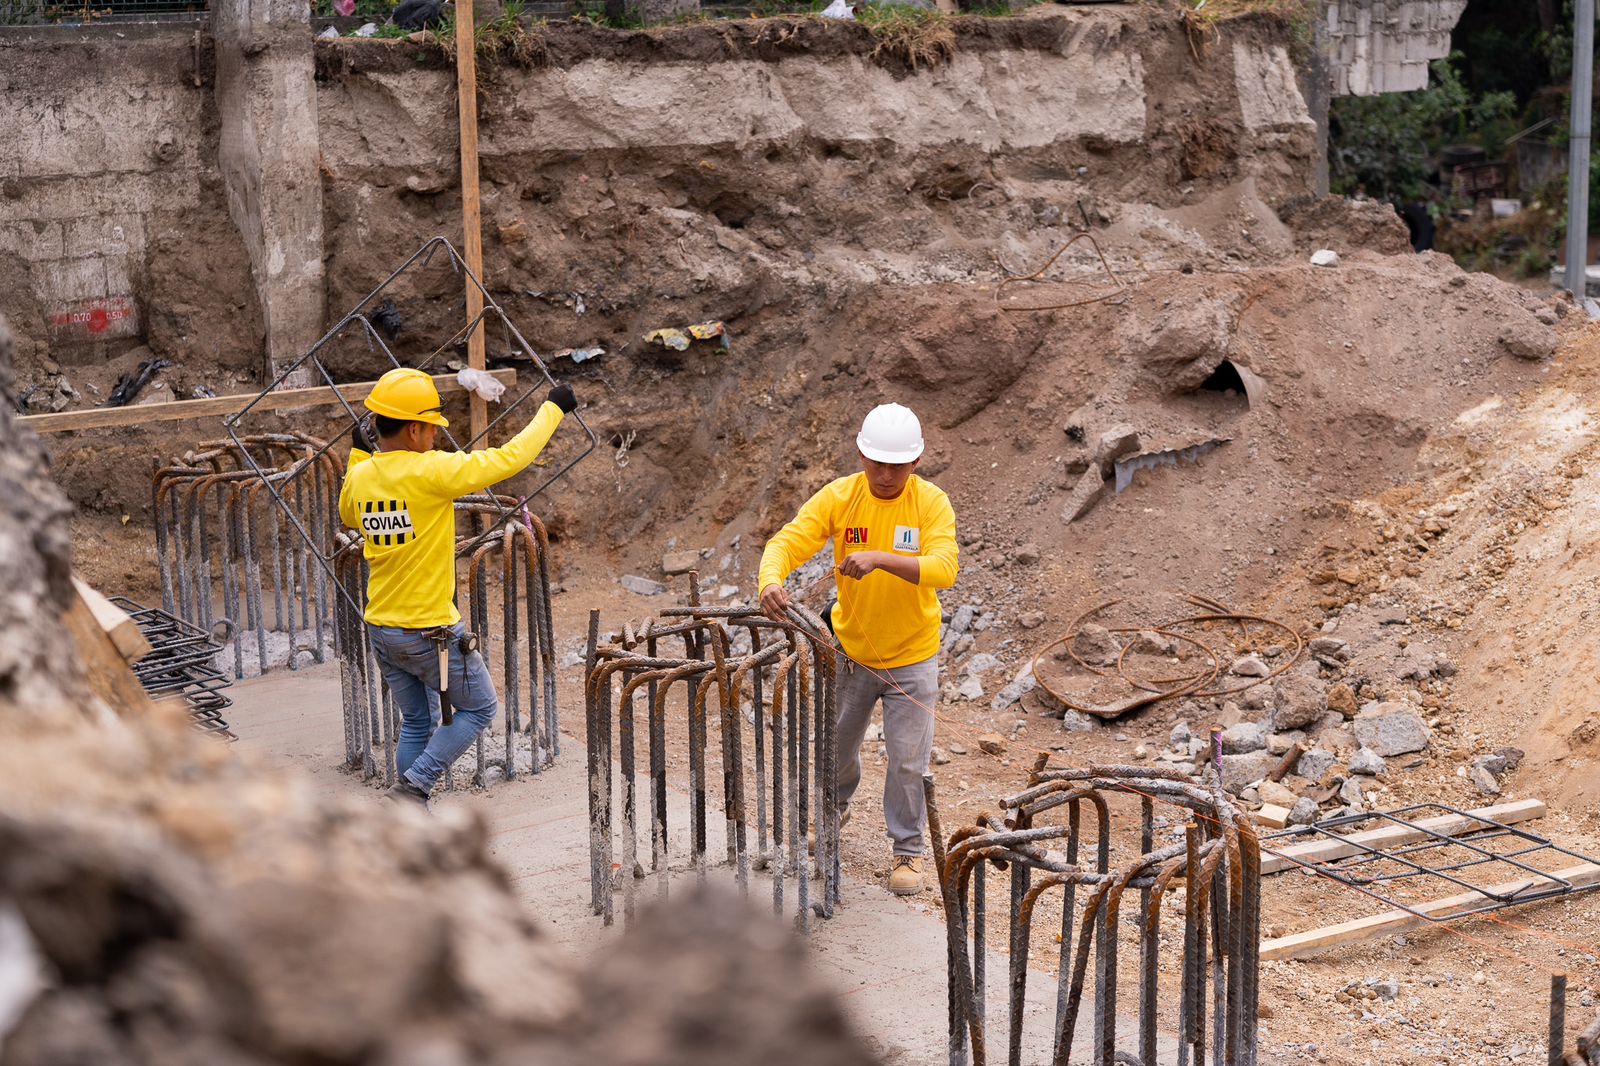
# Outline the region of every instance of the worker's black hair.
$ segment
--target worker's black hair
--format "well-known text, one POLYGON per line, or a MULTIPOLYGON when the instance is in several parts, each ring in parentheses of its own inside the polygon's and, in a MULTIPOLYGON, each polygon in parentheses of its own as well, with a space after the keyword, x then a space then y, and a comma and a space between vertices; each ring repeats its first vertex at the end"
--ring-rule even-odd
POLYGON ((374 426, 380 438, 391 438, 400 434, 412 420, 398 419, 374 414, 374 426))

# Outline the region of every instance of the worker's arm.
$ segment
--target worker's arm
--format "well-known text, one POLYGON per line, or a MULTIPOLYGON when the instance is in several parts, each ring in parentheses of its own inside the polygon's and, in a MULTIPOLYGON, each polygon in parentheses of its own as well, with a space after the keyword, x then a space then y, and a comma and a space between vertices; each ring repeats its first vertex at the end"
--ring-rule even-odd
POLYGON ((918 584, 938 589, 951 588, 955 584, 959 571, 955 516, 948 497, 941 491, 931 503, 923 528, 923 540, 918 584))
POLYGON ((876 570, 882 570, 911 584, 943 589, 953 586, 959 569, 953 510, 944 494, 940 493, 931 501, 923 526, 924 551, 918 556, 891 551, 863 551, 849 554, 840 563, 838 569, 842 575, 859 580, 876 570))
POLYGON ((775 620, 784 620, 783 612, 793 601, 782 585, 789 574, 817 553, 833 533, 833 514, 838 496, 831 485, 819 491, 803 505, 797 515, 771 538, 764 548, 759 568, 757 585, 763 612, 775 620))
POLYGON ((546 445, 564 417, 564 410, 553 401, 546 401, 533 419, 522 431, 501 447, 468 452, 431 452, 429 474, 434 488, 442 496, 453 498, 479 492, 520 472, 533 462, 546 445))
MULTIPOLYGON (((342 482, 339 500, 339 516, 344 525, 349 528, 359 528, 359 517, 356 502, 351 491, 351 484, 347 476, 342 482)), ((347 462, 346 473, 360 463, 372 458, 369 452, 359 447, 353 447, 347 462)))

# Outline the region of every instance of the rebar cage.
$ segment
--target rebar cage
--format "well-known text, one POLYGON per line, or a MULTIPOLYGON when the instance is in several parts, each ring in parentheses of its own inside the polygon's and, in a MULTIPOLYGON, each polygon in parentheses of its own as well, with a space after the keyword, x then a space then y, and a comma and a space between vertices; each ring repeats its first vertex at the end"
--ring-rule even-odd
POLYGON ((1183 1066, 1211 1063, 1252 1066, 1256 1062, 1260 908, 1260 848, 1255 829, 1219 790, 1202 787, 1180 773, 1140 767, 1098 766, 1083 769, 1035 770, 1027 789, 1002 801, 1005 810, 942 837, 932 777, 925 778, 930 824, 947 927, 949 976, 949 1061, 954 1066, 989 1062, 986 868, 1009 871, 1007 1062, 1021 1065, 1033 916, 1046 892, 1062 892, 1059 968, 1050 1061, 1060 1066, 1070 1061, 1086 989, 1092 984, 1092 1060, 1096 1066, 1131 1063, 1153 1066, 1157 1063, 1161 908, 1175 881, 1185 885, 1176 1061, 1183 1066), (1138 1018, 1136 1046, 1122 1047, 1117 1021, 1121 902, 1129 888, 1140 894, 1132 936, 1138 955, 1138 1018), (1140 854, 1132 861, 1113 865, 1113 809, 1131 797, 1138 801, 1140 854), (1187 812, 1182 841, 1156 848, 1156 804, 1187 812), (1084 856, 1085 809, 1094 822, 1093 856, 1084 856), (1086 894, 1078 917, 1077 896, 1081 887, 1086 894))
POLYGON ((796 926, 806 932, 811 913, 831 918, 840 898, 839 817, 835 776, 835 649, 819 617, 796 607, 782 623, 745 608, 702 608, 692 574, 690 606, 670 609, 638 630, 626 625, 614 641, 600 642, 598 610, 590 615, 586 693, 592 906, 608 925, 614 920, 613 896, 619 879, 626 917, 632 918, 638 886, 647 875, 638 849, 641 817, 649 818, 650 871, 660 897, 667 895, 669 874, 668 761, 687 747, 690 782, 690 861, 701 879, 708 870, 708 702, 716 697, 726 856, 740 890, 748 893, 752 867, 769 871, 774 912, 783 915, 788 883, 793 881, 796 926), (644 697, 649 782, 644 815, 640 813, 636 756, 636 698, 644 697), (684 735, 668 728, 668 699, 676 687, 683 692, 684 735), (621 839, 619 856, 613 825, 614 804, 620 793, 621 839), (820 876, 819 901, 811 901, 810 876, 820 876), (808 856, 808 832, 815 848, 808 856))

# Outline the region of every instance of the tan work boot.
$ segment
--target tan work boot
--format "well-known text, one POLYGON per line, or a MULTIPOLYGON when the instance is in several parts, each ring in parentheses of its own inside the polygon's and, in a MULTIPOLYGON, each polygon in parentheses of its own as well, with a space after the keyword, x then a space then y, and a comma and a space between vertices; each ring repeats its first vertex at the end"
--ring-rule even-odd
POLYGON ((920 893, 925 888, 922 875, 923 861, 920 857, 897 855, 893 857, 893 866, 888 879, 888 888, 891 893, 898 895, 910 895, 920 893))

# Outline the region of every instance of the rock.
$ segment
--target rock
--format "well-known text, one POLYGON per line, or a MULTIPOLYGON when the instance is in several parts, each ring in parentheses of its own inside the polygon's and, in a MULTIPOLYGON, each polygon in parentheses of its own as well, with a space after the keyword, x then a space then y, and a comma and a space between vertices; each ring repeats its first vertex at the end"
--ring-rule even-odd
POLYGON ((1513 771, 1519 767, 1525 756, 1524 750, 1511 746, 1505 746, 1495 749, 1494 756, 1506 759, 1506 772, 1513 771))
POLYGON ((1345 780, 1339 789, 1338 796, 1341 802, 1358 811, 1365 810, 1363 796, 1359 781, 1354 776, 1345 780))
POLYGON ((625 575, 619 579, 619 583, 629 591, 642 596, 655 596, 667 592, 667 587, 661 582, 635 575, 625 575))
POLYGON ((1429 729, 1422 718, 1404 704, 1390 702, 1367 705, 1352 723, 1356 737, 1363 746, 1370 748, 1380 756, 1388 757, 1426 750, 1430 739, 1429 729))
POLYGON ((694 550, 667 552, 663 557, 661 567, 664 574, 671 575, 685 574, 698 568, 702 558, 701 552, 694 550))
POLYGON ((978 675, 968 675, 961 683, 957 690, 957 695, 964 700, 973 701, 982 699, 985 693, 981 679, 978 675))
POLYGON ((1131 650, 1136 653, 1153 655, 1170 658, 1178 654, 1178 642, 1157 632, 1149 631, 1142 631, 1135 635, 1131 650))
POLYGON ((1362 746, 1350 760, 1348 765, 1351 773, 1373 776, 1384 773, 1386 769, 1386 764, 1383 758, 1370 748, 1362 746))
POLYGON ((1330 705, 1331 692, 1319 678, 1301 669, 1278 679, 1273 688, 1276 708, 1272 716, 1273 729, 1280 731, 1303 728, 1319 720, 1330 705))
POLYGON ((1400 605, 1392 605, 1378 611, 1376 616, 1379 626, 1405 625, 1409 623, 1409 617, 1405 608, 1400 605))
POLYGON ((1258 678, 1267 676, 1270 671, 1269 667, 1257 656, 1251 655, 1239 658, 1231 666, 1231 672, 1237 676, 1258 678))
POLYGON ((970 630, 977 613, 975 605, 968 604, 960 606, 953 614, 947 630, 949 634, 958 635, 965 634, 970 630))
POLYGON ((1045 620, 1045 615, 1040 612, 1026 612, 1018 617, 1017 621, 1019 626, 1024 629, 1031 630, 1039 627, 1045 620))
POLYGON ((960 667, 960 673, 964 676, 972 676, 984 674, 1000 666, 1000 660, 995 656, 989 653, 979 653, 974 655, 960 667))
POLYGON ((558 665, 562 668, 569 668, 584 665, 586 661, 586 654, 581 652, 568 652, 561 657, 558 665))
POLYGON ((1116 664, 1122 652, 1122 647, 1111 633, 1104 627, 1089 623, 1082 626, 1072 641, 1072 651, 1086 663, 1096 666, 1107 666, 1116 664))
POLYGON ((985 753, 996 756, 1003 755, 1007 751, 1006 739, 997 733, 985 733, 978 738, 979 747, 985 753))
POLYGON ((935 746, 931 749, 930 756, 930 760, 933 765, 943 765, 948 764, 951 760, 950 754, 940 747, 935 746))
POLYGON ((1304 742, 1304 734, 1297 730, 1281 733, 1275 733, 1268 735, 1266 743, 1267 750, 1274 755, 1281 756, 1285 755, 1295 744, 1304 742))
POLYGON ((1348 684, 1341 682, 1329 686, 1327 690, 1326 702, 1328 709, 1335 711, 1347 718, 1354 717, 1358 709, 1358 704, 1354 691, 1348 684))
POLYGON ((1244 712, 1237 703, 1230 700, 1223 703, 1217 715, 1217 724, 1225 729, 1245 720, 1244 712))
POLYGON ((1061 718, 1062 730, 1070 732, 1091 732, 1094 728, 1094 720, 1089 716, 1080 712, 1068 709, 1061 718))
POLYGON ((1263 781, 1258 789, 1261 800, 1265 803, 1270 803, 1292 809, 1301 797, 1291 789, 1279 782, 1263 781))
POLYGON ((1340 260, 1336 251, 1329 249, 1322 249, 1314 252, 1310 259, 1310 265, 1327 268, 1336 267, 1340 260))
POLYGON ((1503 755, 1491 754, 1477 757, 1473 763, 1474 767, 1481 766, 1497 779, 1508 770, 1508 761, 1503 755))
POLYGON ((1143 761, 1149 758, 1150 754, 1148 749, 1145 745, 1141 744, 1136 746, 1132 754, 1132 758, 1138 761, 1143 761))
POLYGON ((1365 986, 1375 994, 1377 999, 1384 1001, 1392 1001, 1398 997, 1400 990, 1400 985, 1398 981, 1392 978, 1381 979, 1374 977, 1369 977, 1365 979, 1365 986))
POLYGON ((1508 354, 1516 358, 1531 361, 1547 360, 1554 355, 1559 339, 1556 333, 1552 328, 1530 317, 1516 319, 1501 328, 1498 338, 1499 346, 1508 354))
POLYGON ((955 755, 968 755, 970 750, 958 742, 953 742, 948 746, 948 750, 955 755))
POLYGON ((1221 736, 1222 752, 1226 755, 1236 755, 1262 751, 1266 748, 1266 736, 1264 728, 1257 723, 1242 722, 1224 730, 1221 736))
POLYGON ((1264 712, 1269 711, 1272 703, 1271 693, 1268 687, 1264 685, 1258 685, 1245 689, 1240 695, 1240 701, 1243 708, 1255 712, 1264 712))
POLYGON ((1173 726, 1169 735, 1169 743, 1173 750, 1187 753, 1192 735, 1191 727, 1187 721, 1179 721, 1173 726))
POLYGON ((1098 466, 1092 465, 1080 476, 1062 510, 1061 516, 1062 522, 1071 523, 1090 511, 1101 495, 1107 482, 1098 466))
POLYGON ((1224 786, 1227 791, 1236 794, 1246 786, 1262 780, 1275 766, 1278 760, 1265 750, 1241 754, 1223 754, 1221 764, 1224 786))
POLYGON ((1288 826, 1309 825, 1316 821, 1320 812, 1318 804, 1313 800, 1307 797, 1301 797, 1292 807, 1286 822, 1288 826))
POLYGON ((1501 792, 1501 786, 1493 774, 1483 764, 1474 764, 1469 774, 1469 778, 1477 789, 1485 796, 1498 796, 1501 792))
POLYGON ((1025 695, 1034 689, 1037 683, 1032 671, 1032 662, 1024 664, 1010 683, 997 694, 991 704, 994 710, 1003 710, 1015 704, 1025 695))
POLYGON ((1091 463, 1100 469, 1102 475, 1109 476, 1116 461, 1139 451, 1141 443, 1138 433, 1131 425, 1119 424, 1099 434, 1091 453, 1091 463))
POLYGON ((1010 555, 1010 560, 1014 565, 1029 566, 1038 563, 1040 559, 1040 552, 1037 546, 1031 543, 1024 543, 1016 548, 1010 555))
POLYGON ((1554 308, 1549 306, 1540 306, 1534 310, 1533 314, 1536 319, 1543 324, 1550 326, 1554 326, 1558 323, 1560 316, 1554 308))
POLYGON ((1335 764, 1338 760, 1331 752, 1318 748, 1314 748, 1301 755, 1294 769, 1298 775, 1312 782, 1319 782, 1335 764))
POLYGON ((1308 649, 1313 655, 1323 656, 1340 661, 1348 661, 1350 654, 1348 650, 1348 643, 1342 639, 1329 637, 1316 637, 1309 642, 1308 649))

